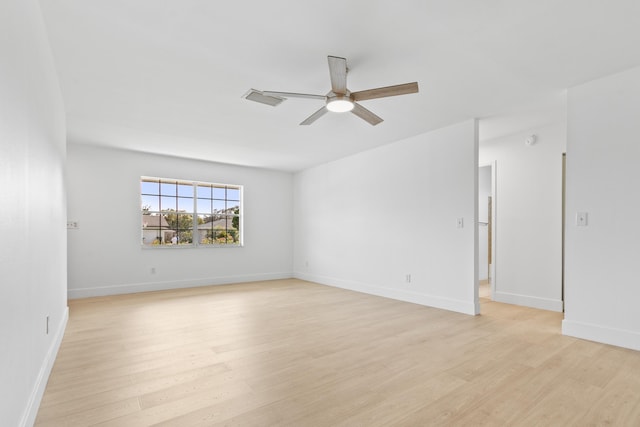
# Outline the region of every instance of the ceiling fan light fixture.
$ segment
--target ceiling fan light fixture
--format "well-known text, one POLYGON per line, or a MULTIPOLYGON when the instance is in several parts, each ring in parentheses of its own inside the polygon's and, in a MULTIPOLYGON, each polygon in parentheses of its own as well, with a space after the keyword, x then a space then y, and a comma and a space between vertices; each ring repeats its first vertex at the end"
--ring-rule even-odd
POLYGON ((327 102, 326 108, 330 111, 339 113, 342 112, 348 112, 354 109, 354 104, 352 100, 347 96, 337 96, 329 99, 327 102))

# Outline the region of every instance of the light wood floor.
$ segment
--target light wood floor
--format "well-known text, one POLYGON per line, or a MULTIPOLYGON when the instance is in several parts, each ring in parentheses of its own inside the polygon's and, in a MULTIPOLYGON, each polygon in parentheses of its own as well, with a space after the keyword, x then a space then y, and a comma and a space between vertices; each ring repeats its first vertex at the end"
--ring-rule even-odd
POLYGON ((36 420, 37 426, 241 426, 389 426, 539 425, 543 426, 640 425, 640 353, 560 335, 561 314, 513 306, 482 300, 482 315, 474 317, 294 280, 283 280, 70 301, 70 320, 36 420))

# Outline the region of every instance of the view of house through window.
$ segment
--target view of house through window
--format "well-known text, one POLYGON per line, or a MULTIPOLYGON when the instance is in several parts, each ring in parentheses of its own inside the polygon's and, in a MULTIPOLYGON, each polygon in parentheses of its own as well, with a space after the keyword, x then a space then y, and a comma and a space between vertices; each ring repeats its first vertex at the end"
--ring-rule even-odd
POLYGON ((222 245, 240 246, 242 242, 241 225, 241 205, 242 187, 237 185, 218 184, 159 178, 141 177, 141 188, 142 245, 147 246, 163 246, 184 245, 195 246, 206 245, 211 246, 222 245))

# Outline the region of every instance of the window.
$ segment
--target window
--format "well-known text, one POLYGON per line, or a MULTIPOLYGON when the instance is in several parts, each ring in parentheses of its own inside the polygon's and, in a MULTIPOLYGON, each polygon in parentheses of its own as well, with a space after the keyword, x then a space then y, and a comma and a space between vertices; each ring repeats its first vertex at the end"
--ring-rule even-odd
POLYGON ((141 188, 142 246, 242 246, 241 226, 242 222, 242 187, 237 185, 219 184, 147 177, 141 177, 141 188))

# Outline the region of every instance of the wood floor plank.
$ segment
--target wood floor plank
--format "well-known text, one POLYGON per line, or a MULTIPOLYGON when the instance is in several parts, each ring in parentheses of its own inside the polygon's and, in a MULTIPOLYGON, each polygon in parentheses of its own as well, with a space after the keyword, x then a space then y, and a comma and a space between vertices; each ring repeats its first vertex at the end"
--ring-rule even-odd
POLYGON ((40 406, 35 426, 214 426, 299 426, 532 425, 640 425, 640 353, 560 335, 562 314, 481 300, 482 316, 470 316, 291 279, 93 298, 70 301, 69 323, 40 406))
POLYGON ((604 425, 613 426, 626 426, 637 425, 640 418, 640 402, 638 396, 638 391, 640 388, 640 382, 637 377, 629 376, 623 373, 619 373, 607 386, 610 391, 597 400, 585 411, 583 416, 578 418, 576 425, 581 425, 585 426, 589 425, 600 426, 604 425))
POLYGON ((62 391, 47 393, 41 404, 41 411, 46 411, 47 415, 55 414, 59 416, 84 411, 96 406, 119 401, 134 397, 139 397, 171 388, 183 384, 213 376, 225 377, 230 371, 223 365, 217 364, 189 370, 178 374, 162 375, 144 380, 136 380, 129 377, 126 384, 121 386, 112 386, 105 391, 95 387, 91 383, 84 387, 75 387, 62 391))

